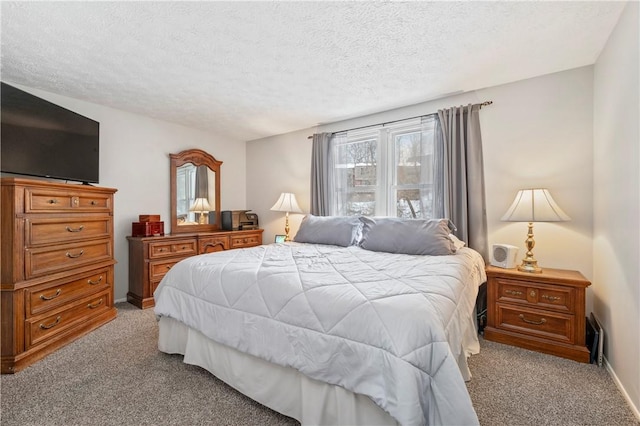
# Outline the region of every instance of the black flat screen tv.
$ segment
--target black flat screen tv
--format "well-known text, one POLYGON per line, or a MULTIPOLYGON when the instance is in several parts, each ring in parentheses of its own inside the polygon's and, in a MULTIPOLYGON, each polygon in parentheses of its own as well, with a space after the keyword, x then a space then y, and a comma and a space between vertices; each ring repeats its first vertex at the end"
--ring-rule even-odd
POLYGON ((1 100, 0 109, 0 171, 14 174, 44 177, 88 183, 99 183, 99 123, 95 121, 2 82, 0 89, 1 100))

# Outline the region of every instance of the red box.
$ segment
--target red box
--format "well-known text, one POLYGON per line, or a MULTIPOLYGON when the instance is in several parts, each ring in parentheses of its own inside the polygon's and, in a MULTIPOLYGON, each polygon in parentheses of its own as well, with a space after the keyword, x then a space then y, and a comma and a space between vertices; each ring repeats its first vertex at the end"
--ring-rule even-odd
POLYGON ((160 215, 139 215, 139 222, 160 222, 160 215))
POLYGON ((132 222, 132 236, 135 237, 164 236, 164 224, 163 220, 158 222, 132 222))

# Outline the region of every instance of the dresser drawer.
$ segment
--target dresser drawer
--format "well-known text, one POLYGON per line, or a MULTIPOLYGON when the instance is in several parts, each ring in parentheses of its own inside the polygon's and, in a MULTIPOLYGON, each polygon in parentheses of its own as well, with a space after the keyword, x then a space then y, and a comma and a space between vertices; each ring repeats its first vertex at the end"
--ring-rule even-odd
POLYGON ((89 239, 107 238, 111 236, 112 222, 112 217, 110 216, 80 218, 76 216, 69 216, 69 217, 46 219, 27 219, 25 223, 26 225, 26 246, 31 247, 39 245, 62 242, 68 242, 89 239))
POLYGON ((25 213, 45 213, 74 211, 79 212, 110 212, 112 209, 112 199, 111 194, 85 192, 78 190, 72 190, 68 191, 49 188, 25 188, 25 213))
POLYGON ((208 253, 227 250, 229 247, 229 238, 226 236, 217 236, 215 237, 208 237, 199 239, 199 245, 198 252, 199 254, 208 253))
POLYGON ((149 276, 150 280, 160 281, 169 270, 183 258, 174 258, 174 259, 163 261, 155 261, 149 263, 149 276))
POLYGON ((574 313, 575 299, 576 288, 554 285, 549 285, 538 283, 534 284, 516 280, 504 279, 496 278, 497 288, 497 302, 507 302, 539 307, 560 312, 574 313))
POLYGON ((25 290, 26 310, 28 317, 34 316, 68 303, 72 301, 110 288, 113 282, 113 268, 109 267, 83 274, 74 276, 62 281, 57 282, 52 287, 51 283, 41 286, 28 288, 25 290))
POLYGON ((250 247, 262 244, 261 243, 261 234, 249 234, 251 235, 237 236, 233 236, 229 239, 231 240, 230 245, 231 249, 246 247, 250 247))
POLYGON ((197 239, 186 239, 182 240, 178 240, 149 243, 149 258, 153 259, 179 255, 185 257, 197 254, 197 239))
POLYGON ((565 314, 527 309, 501 304, 497 306, 497 319, 496 324, 497 328, 524 334, 567 343, 574 344, 574 316, 565 314))
POLYGON ((102 240, 61 245, 50 247, 46 247, 26 249, 25 260, 25 274, 27 278, 31 278, 47 274, 64 271, 77 267, 101 261, 111 261, 113 257, 112 242, 109 238, 102 240))
POLYGON ((111 294, 111 290, 106 290, 96 295, 84 298, 53 313, 25 320, 25 341, 26 349, 39 344, 44 341, 67 331, 110 309, 112 305, 111 294))

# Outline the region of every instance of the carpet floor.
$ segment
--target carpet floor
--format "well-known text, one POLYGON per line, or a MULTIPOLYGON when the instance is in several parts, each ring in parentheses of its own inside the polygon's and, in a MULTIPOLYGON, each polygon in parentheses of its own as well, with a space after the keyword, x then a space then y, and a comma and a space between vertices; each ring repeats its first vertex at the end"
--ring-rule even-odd
MULTIPOLYGON (((297 421, 275 412, 249 399, 200 368, 184 364, 181 356, 163 354, 157 350, 158 327, 152 309, 140 310, 127 303, 119 303, 116 319, 16 374, 0 376, 0 421, 3 426, 52 425, 298 425, 297 421)), ((582 364, 505 345, 481 340, 481 353, 470 358, 470 367, 474 377, 467 385, 481 425, 640 425, 606 370, 593 365, 582 364)))

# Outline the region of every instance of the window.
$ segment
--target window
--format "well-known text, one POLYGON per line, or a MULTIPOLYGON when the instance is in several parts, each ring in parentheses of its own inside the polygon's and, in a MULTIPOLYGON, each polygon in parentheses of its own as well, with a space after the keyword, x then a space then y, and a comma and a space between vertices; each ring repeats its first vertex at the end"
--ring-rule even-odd
POLYGON ((335 134, 332 143, 335 196, 332 215, 341 215, 393 216, 407 218, 433 218, 433 161, 435 116, 428 116, 421 119, 406 120, 388 125, 372 127, 335 134))

